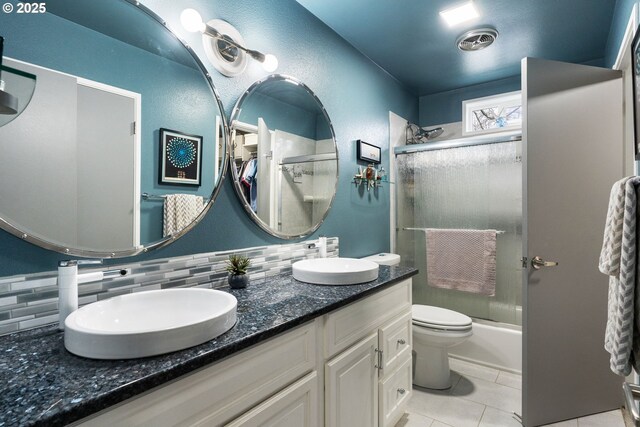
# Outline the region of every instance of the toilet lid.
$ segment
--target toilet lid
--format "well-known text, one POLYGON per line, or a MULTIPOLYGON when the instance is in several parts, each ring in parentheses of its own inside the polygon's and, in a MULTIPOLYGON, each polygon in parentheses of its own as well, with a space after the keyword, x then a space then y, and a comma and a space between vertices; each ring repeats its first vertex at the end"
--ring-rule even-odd
POLYGON ((472 323, 472 319, 466 315, 450 310, 439 307, 416 304, 412 306, 412 315, 413 323, 420 324, 445 327, 469 327, 472 323))

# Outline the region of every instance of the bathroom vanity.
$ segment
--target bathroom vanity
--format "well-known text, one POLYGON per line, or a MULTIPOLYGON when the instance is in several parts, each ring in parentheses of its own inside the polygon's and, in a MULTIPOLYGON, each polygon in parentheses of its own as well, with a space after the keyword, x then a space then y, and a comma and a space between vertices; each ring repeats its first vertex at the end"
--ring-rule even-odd
POLYGON ((41 425, 222 425, 243 426, 276 425, 309 426, 336 425, 393 426, 402 415, 411 392, 411 277, 418 271, 410 268, 381 266, 378 279, 364 284, 348 286, 314 286, 297 281, 288 274, 255 281, 245 290, 229 290, 238 300, 238 323, 232 330, 211 341, 196 347, 156 357, 123 361, 104 361, 79 358, 64 350, 62 334, 49 327, 19 333, 0 338, 8 360, 0 368, 0 377, 8 386, 0 398, 0 425, 41 425))

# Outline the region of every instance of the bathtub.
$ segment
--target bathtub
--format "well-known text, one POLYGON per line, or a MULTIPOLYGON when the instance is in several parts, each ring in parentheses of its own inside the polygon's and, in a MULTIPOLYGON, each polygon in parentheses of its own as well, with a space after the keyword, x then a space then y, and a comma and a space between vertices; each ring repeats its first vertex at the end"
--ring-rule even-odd
POLYGON ((449 356, 486 366, 510 372, 521 374, 522 370, 522 332, 521 327, 517 326, 482 320, 473 319, 473 335, 465 342, 449 349, 449 356))

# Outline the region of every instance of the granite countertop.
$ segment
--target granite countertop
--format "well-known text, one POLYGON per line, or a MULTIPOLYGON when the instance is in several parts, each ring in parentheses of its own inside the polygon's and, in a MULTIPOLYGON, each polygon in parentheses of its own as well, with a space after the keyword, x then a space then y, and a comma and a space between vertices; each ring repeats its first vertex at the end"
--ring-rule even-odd
POLYGON ((64 348, 63 334, 53 325, 0 337, 0 382, 2 389, 0 396, 0 427, 19 425, 35 425, 58 426, 73 422, 244 349, 416 274, 417 270, 412 268, 380 266, 378 279, 364 284, 345 286, 318 286, 299 282, 289 274, 254 280, 245 289, 235 290, 222 287, 238 299, 237 323, 232 329, 215 339, 195 347, 159 356, 128 360, 92 360, 73 355, 64 348))

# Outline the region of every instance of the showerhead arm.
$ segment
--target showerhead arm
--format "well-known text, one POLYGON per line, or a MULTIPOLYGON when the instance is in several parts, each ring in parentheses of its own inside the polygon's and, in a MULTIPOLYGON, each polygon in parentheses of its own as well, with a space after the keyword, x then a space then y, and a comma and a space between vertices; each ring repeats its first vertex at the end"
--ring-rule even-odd
POLYGON ((414 144, 426 142, 437 137, 441 136, 444 130, 442 127, 439 127, 431 129, 427 129, 421 128, 417 125, 408 122, 406 130, 406 140, 408 144, 414 144), (409 132, 411 132, 411 137, 409 137, 409 132))

